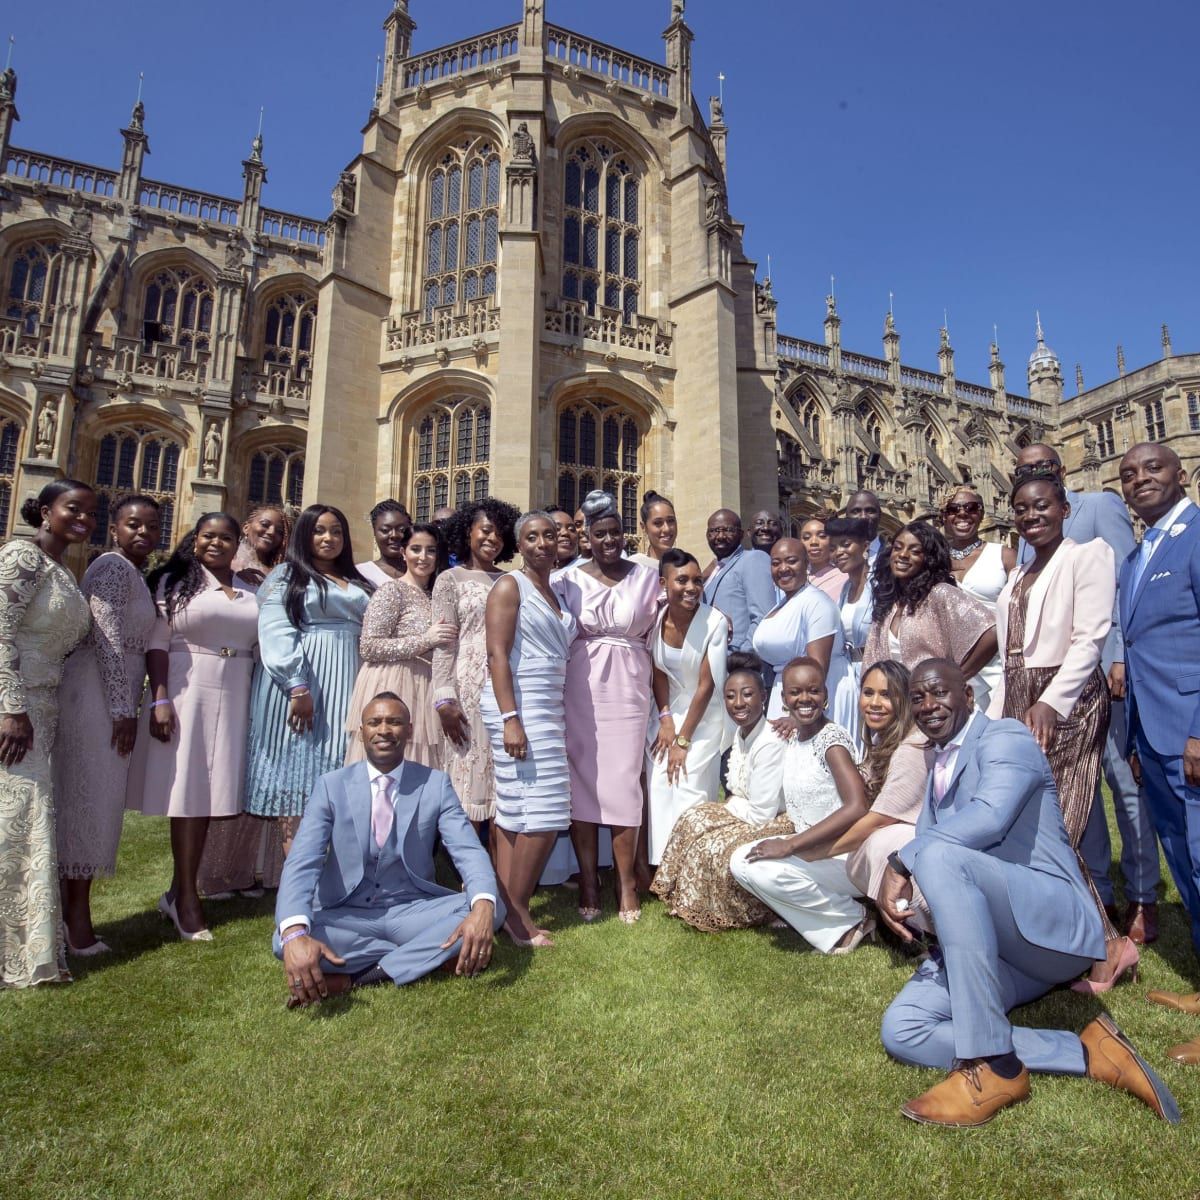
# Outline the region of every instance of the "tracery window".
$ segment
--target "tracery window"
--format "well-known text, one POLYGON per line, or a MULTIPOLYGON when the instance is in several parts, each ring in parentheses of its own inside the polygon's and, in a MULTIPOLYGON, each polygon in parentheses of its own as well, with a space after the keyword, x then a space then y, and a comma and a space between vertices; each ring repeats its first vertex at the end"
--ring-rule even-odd
POLYGON ((12 503, 22 430, 21 424, 14 417, 0 418, 0 536, 7 536, 12 513, 12 503))
POLYGON ((160 505, 161 529, 159 549, 171 547, 177 498, 181 445, 160 431, 139 427, 116 430, 105 435, 99 442, 94 477, 94 486, 98 499, 96 527, 91 538, 91 545, 106 545, 111 505, 118 499, 134 491, 154 497, 160 505))
POLYGON ((12 258, 5 298, 4 314, 6 318, 18 321, 22 333, 28 336, 52 325, 60 286, 62 261, 61 246, 55 241, 34 241, 20 248, 12 258))
POLYGON ((413 512, 415 521, 429 521, 438 507, 486 498, 490 482, 490 406, 487 401, 472 397, 452 397, 437 402, 421 419, 417 427, 415 470, 413 484, 413 512))
POLYGON ((182 347, 186 358, 194 359, 196 355, 209 349, 214 304, 212 287, 207 279, 186 267, 181 266, 160 270, 148 282, 145 289, 143 307, 142 340, 147 350, 160 343, 182 347))
POLYGON ((451 307, 460 312, 468 301, 496 295, 499 242, 500 160, 495 144, 485 138, 467 138, 446 151, 428 177, 423 247, 422 306, 425 321, 432 320, 436 307, 451 307))
POLYGON ((266 311, 263 344, 263 363, 291 368, 293 378, 300 380, 306 379, 311 368, 317 306, 316 297, 304 292, 294 292, 276 296, 269 304, 266 311))
POLYGON ((873 442, 876 447, 882 449, 882 428, 880 420, 874 408, 867 399, 862 399, 856 407, 856 414, 864 431, 869 439, 873 442))
POLYGON ((931 423, 925 427, 925 440, 926 448, 935 455, 940 455, 940 439, 936 427, 931 423))
POLYGON ((255 452, 250 461, 247 500, 249 505, 270 504, 299 508, 301 504, 304 475, 304 451, 271 448, 255 452))
POLYGON ((1111 457, 1115 452, 1115 441, 1113 421, 1110 417, 1098 421, 1095 426, 1096 439, 1098 452, 1101 458, 1111 457))
POLYGON ((782 433, 779 439, 779 450, 780 470, 783 475, 792 480, 797 480, 802 473, 802 466, 801 447, 795 439, 782 433))
POLYGON ((1200 432, 1200 393, 1192 392, 1187 393, 1187 406, 1189 426, 1189 432, 1200 432))
POLYGON ((614 402, 600 399, 570 403, 560 411, 558 427, 558 470, 557 503, 573 514, 589 491, 601 488, 616 498, 621 512, 625 535, 635 535, 637 531, 639 499, 641 492, 641 431, 633 414, 614 402))
POLYGON ((802 404, 795 404, 801 397, 797 397, 794 403, 802 424, 811 439, 820 447, 821 441, 821 427, 822 421, 820 404, 811 396, 804 400, 802 404))
POLYGON ((1161 399, 1157 399, 1147 403, 1144 407, 1146 435, 1149 441, 1161 441, 1166 437, 1164 411, 1161 399))
POLYGON ((639 312, 641 291, 640 256, 642 237, 640 179, 633 162, 608 140, 590 140, 579 144, 568 154, 564 171, 563 278, 563 297, 583 302, 593 316, 598 305, 621 312, 623 323, 633 325, 639 312))

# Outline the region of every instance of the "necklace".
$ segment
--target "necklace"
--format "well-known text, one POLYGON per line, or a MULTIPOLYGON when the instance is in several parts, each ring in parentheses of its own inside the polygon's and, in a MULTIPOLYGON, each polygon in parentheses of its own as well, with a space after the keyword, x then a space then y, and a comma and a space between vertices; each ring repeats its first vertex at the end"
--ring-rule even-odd
POLYGON ((948 547, 951 558, 956 561, 961 561, 969 557, 978 550, 982 548, 984 544, 982 539, 977 538, 973 543, 962 549, 957 549, 952 546, 948 547))

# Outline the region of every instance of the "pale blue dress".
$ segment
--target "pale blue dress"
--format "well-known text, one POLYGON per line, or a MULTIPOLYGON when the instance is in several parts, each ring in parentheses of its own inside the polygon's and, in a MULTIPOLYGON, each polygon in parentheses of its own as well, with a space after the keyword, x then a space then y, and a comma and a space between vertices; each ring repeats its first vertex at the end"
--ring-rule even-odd
POLYGON ((343 766, 346 750, 346 725, 349 702, 359 667, 359 637, 370 593, 352 580, 344 590, 330 581, 323 597, 317 583, 311 581, 304 597, 303 625, 299 630, 290 623, 284 605, 288 568, 285 564, 271 571, 258 591, 260 665, 256 668, 252 686, 245 796, 245 810, 260 817, 300 817, 318 777, 343 766), (287 724, 291 688, 307 684, 313 697, 314 721, 311 731, 296 735, 287 724))
POLYGON ((479 704, 492 747, 496 792, 495 822, 499 828, 516 833, 538 833, 564 830, 570 825, 571 799, 565 732, 564 690, 569 649, 576 633, 576 621, 567 608, 557 615, 532 582, 520 570, 512 573, 522 595, 514 640, 509 657, 513 678, 516 705, 528 744, 525 760, 516 760, 504 751, 503 727, 490 676, 484 686, 479 704))

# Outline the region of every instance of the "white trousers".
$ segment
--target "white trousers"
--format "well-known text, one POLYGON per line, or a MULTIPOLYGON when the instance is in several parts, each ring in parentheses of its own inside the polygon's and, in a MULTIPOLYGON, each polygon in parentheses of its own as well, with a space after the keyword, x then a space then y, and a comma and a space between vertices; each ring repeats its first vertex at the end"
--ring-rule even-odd
POLYGON ((843 936, 863 919, 864 907, 854 899, 857 890, 846 874, 846 856, 808 862, 796 856, 773 860, 747 861, 747 855, 756 842, 739 847, 730 858, 730 869, 737 882, 780 916, 815 948, 823 953, 829 953, 843 936))

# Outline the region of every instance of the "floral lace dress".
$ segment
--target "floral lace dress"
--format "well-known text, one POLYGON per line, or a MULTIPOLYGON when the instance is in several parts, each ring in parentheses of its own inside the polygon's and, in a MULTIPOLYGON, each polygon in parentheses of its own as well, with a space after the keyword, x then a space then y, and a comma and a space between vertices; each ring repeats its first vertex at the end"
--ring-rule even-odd
POLYGON ((50 755, 58 722, 57 692, 66 656, 87 634, 91 619, 88 605, 70 572, 28 541, 11 541, 0 549, 0 713, 28 715, 34 730, 34 743, 21 762, 11 767, 0 766, 0 987, 26 987, 45 982, 69 980, 61 923, 50 755))
POLYGON ((156 615, 153 599, 138 569, 120 553, 112 552, 99 556, 86 571, 80 588, 92 611, 92 629, 84 643, 67 658, 59 691, 60 724, 53 754, 53 769, 59 875, 64 878, 85 879, 114 874, 125 804, 130 758, 119 756, 112 744, 112 721, 136 717, 146 674, 146 651, 156 615))

